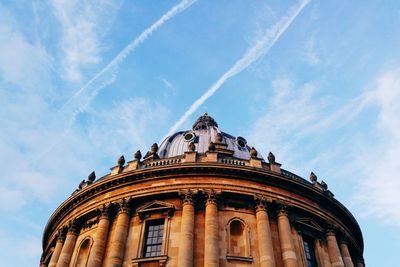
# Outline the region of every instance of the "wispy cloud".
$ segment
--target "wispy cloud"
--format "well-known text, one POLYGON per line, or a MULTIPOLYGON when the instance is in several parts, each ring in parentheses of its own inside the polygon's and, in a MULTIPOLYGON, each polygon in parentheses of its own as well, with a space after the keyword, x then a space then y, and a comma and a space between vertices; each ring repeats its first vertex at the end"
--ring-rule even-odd
POLYGON ((288 79, 278 79, 272 82, 273 92, 269 93, 266 108, 249 129, 248 138, 257 145, 257 149, 264 155, 271 151, 275 152, 277 159, 284 159, 284 167, 305 176, 315 168, 325 171, 321 175, 326 176, 327 182, 350 187, 353 194, 349 199, 352 211, 365 216, 376 218, 389 225, 400 227, 400 212, 398 208, 400 201, 398 194, 400 187, 400 182, 397 176, 399 170, 400 146, 400 122, 398 118, 400 97, 400 68, 387 71, 372 79, 370 88, 366 88, 362 93, 343 103, 338 101, 332 103, 330 95, 320 96, 316 85, 309 83, 298 86, 288 79), (357 130, 357 124, 363 120, 367 120, 369 127, 357 130))
POLYGON ((226 72, 199 98, 195 101, 175 123, 169 130, 166 136, 168 136, 175 132, 199 107, 219 89, 229 79, 238 74, 250 66, 251 64, 265 56, 272 47, 293 21, 310 1, 311 0, 303 0, 305 1, 300 1, 298 5, 290 9, 289 13, 283 17, 274 25, 263 33, 255 42, 252 46, 248 48, 244 55, 226 72))
POLYGON ((386 72, 377 77, 372 90, 366 92, 371 95, 369 103, 378 108, 376 124, 372 124, 371 133, 358 139, 357 153, 354 153, 354 166, 358 169, 360 177, 355 198, 362 208, 364 215, 376 217, 388 224, 400 227, 400 198, 399 194, 400 190, 400 181, 398 177, 400 153, 400 122, 399 118, 400 110, 400 74, 400 67, 386 72))
POLYGON ((311 65, 316 65, 320 63, 321 61, 317 53, 315 46, 315 41, 314 37, 310 37, 309 40, 308 38, 304 44, 304 48, 305 52, 304 57, 305 61, 311 65))
POLYGON ((52 58, 47 52, 43 46, 33 43, 26 39, 20 31, 19 26, 10 12, 0 4, 0 31, 0 79, 12 84, 18 86, 20 90, 29 90, 33 88, 43 89, 47 89, 51 75, 50 69, 52 64, 52 58))
POLYGON ((74 121, 75 117, 80 113, 86 109, 96 95, 103 89, 114 82, 116 78, 118 67, 125 59, 132 52, 141 44, 146 40, 166 22, 173 18, 176 15, 184 11, 198 0, 182 0, 181 2, 171 8, 154 23, 146 29, 113 58, 105 67, 96 74, 82 87, 69 99, 63 107, 62 112, 69 110, 73 112, 69 121, 74 121))
POLYGON ((90 65, 98 64, 101 60, 101 53, 102 47, 100 38, 107 28, 120 5, 121 1, 102 0, 94 1, 82 0, 84 1, 71 0, 53 0, 52 4, 55 16, 60 23, 62 28, 62 34, 61 45, 63 53, 62 58, 62 73, 65 79, 72 81, 79 81, 83 78, 81 73, 82 69, 90 65))

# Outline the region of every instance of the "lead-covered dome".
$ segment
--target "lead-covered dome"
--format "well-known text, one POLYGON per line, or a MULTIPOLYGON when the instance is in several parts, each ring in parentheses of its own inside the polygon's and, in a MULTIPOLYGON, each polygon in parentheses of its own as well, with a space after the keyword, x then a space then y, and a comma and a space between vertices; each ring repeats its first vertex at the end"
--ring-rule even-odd
POLYGON ((199 117, 193 125, 191 130, 177 132, 163 140, 160 146, 158 154, 160 158, 167 158, 181 156, 187 151, 189 151, 189 146, 192 142, 197 153, 202 154, 210 150, 210 144, 221 144, 225 145, 226 149, 233 152, 232 156, 235 158, 248 160, 250 157, 250 152, 251 148, 247 143, 246 139, 242 137, 235 137, 227 133, 220 131, 217 122, 207 113, 199 117))

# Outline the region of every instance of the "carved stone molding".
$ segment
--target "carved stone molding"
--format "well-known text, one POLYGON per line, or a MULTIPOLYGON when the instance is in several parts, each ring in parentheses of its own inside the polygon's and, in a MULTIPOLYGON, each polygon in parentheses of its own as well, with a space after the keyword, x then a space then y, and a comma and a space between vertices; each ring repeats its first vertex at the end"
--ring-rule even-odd
POLYGON ((136 211, 139 217, 139 222, 142 222, 148 217, 152 214, 156 213, 164 215, 170 219, 173 215, 175 210, 175 206, 172 204, 166 202, 155 200, 138 208, 136 211))
POLYGON ((179 191, 179 195, 180 195, 182 199, 183 205, 187 205, 188 204, 190 205, 194 205, 194 198, 197 193, 197 191, 192 190, 188 189, 186 190, 181 190, 179 191))
POLYGON ((62 242, 62 244, 65 240, 66 235, 65 234, 66 231, 64 230, 66 230, 65 227, 63 227, 59 229, 58 232, 57 237, 58 241, 62 242))
POLYGON ((335 227, 332 225, 328 225, 328 226, 325 232, 326 234, 326 236, 336 235, 335 227))
POLYGON ((283 202, 278 202, 277 217, 284 216, 288 216, 289 205, 283 202))
POLYGON ((99 209, 100 213, 99 216, 99 220, 105 219, 109 220, 110 218, 110 204, 103 204, 103 206, 99 209))
POLYGON ((129 198, 124 198, 122 199, 116 203, 116 204, 118 208, 118 213, 125 213, 129 214, 131 210, 130 203, 131 199, 129 198))
POLYGON ((256 212, 261 211, 267 211, 269 203, 271 203, 271 199, 267 197, 262 195, 256 195, 258 194, 254 195, 255 210, 256 212))
POLYGON ((211 190, 206 190, 204 191, 205 195, 205 204, 206 206, 210 204, 217 205, 218 203, 218 197, 220 194, 221 193, 214 190, 210 189, 211 190))
POLYGON ((80 230, 78 226, 77 220, 75 219, 74 219, 70 221, 68 227, 68 234, 72 234, 77 235, 79 234, 79 230, 80 230))
POLYGON ((97 217, 93 219, 91 219, 87 221, 82 225, 82 229, 84 230, 92 228, 94 225, 98 224, 99 220, 99 218, 97 217))

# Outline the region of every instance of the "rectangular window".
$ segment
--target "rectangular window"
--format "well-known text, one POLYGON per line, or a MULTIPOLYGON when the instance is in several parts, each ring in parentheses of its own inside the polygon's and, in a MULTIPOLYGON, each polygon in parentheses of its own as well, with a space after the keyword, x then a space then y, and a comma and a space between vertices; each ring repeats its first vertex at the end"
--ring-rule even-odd
POLYGON ((148 221, 146 224, 145 232, 144 253, 143 252, 144 257, 151 257, 160 256, 162 251, 162 245, 164 229, 164 220, 154 220, 152 221, 148 221))
POLYGON ((304 238, 303 236, 303 239, 304 249, 307 266, 308 267, 316 267, 316 261, 314 251, 313 242, 314 241, 309 238, 304 238))

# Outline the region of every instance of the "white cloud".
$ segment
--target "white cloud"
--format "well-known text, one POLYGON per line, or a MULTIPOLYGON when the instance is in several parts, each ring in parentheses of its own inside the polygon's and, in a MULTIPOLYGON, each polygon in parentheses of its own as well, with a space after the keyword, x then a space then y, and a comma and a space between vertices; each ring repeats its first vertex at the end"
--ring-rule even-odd
MULTIPOLYGON (((89 110, 92 119, 88 126, 88 133, 92 146, 102 150, 102 153, 110 155, 118 155, 126 149, 131 149, 130 153, 134 153, 137 149, 142 149, 142 154, 148 150, 152 142, 156 141, 155 129, 166 127, 166 122, 170 111, 164 106, 144 98, 135 98, 129 99, 120 103, 117 103, 106 110, 89 110)), ((132 155, 125 155, 128 160, 132 155)))
POLYGON ((54 10, 54 15, 60 23, 62 28, 62 40, 61 45, 63 52, 63 74, 66 79, 72 81, 80 81, 82 77, 81 73, 84 68, 91 65, 98 64, 101 60, 101 54, 103 47, 101 43, 101 38, 107 31, 112 22, 115 15, 121 4, 121 1, 101 0, 93 1, 83 0, 85 1, 69 0, 53 0, 52 3, 54 10))
POLYGON ((317 89, 315 85, 310 82, 298 87, 290 80, 286 79, 277 79, 272 82, 273 92, 268 94, 268 98, 267 107, 250 128, 248 136, 252 143, 257 144, 257 148, 264 156, 270 151, 276 154, 277 160, 281 159, 285 159, 285 164, 290 164, 296 162, 298 153, 292 153, 299 148, 299 143, 304 136, 304 132, 310 127, 315 126, 322 118, 322 111, 324 104, 322 100, 315 100, 314 95, 317 89))
POLYGON ((51 73, 52 58, 41 45, 29 42, 20 32, 14 18, 7 9, 0 5, 0 13, 3 13, 0 17, 0 76, 5 82, 14 84, 20 87, 20 89, 30 89, 34 88, 41 89, 47 88, 51 73))
POLYGON ((316 65, 320 63, 321 61, 317 53, 315 46, 315 39, 312 37, 308 38, 304 44, 304 58, 307 63, 311 65, 316 65))
POLYGON ((400 227, 400 180, 398 176, 400 169, 400 122, 399 118, 400 110, 400 69, 393 69, 382 74, 377 78, 373 89, 368 93, 372 96, 371 99, 378 109, 378 115, 376 123, 372 125, 371 135, 361 138, 358 148, 360 153, 355 155, 354 162, 360 171, 359 187, 356 194, 356 198, 364 211, 364 215, 376 217, 388 224, 400 227))
POLYGON ((332 103, 329 96, 319 96, 317 87, 311 83, 297 86, 291 81, 286 79, 278 79, 273 82, 273 92, 268 95, 267 107, 259 118, 252 125, 247 136, 252 143, 257 144, 257 148, 264 156, 270 151, 275 152, 278 161, 283 161, 284 167, 301 175, 307 175, 314 167, 322 171, 321 176, 327 179, 328 183, 352 188, 353 195, 349 204, 356 213, 375 218, 387 224, 400 227, 400 179, 398 179, 400 152, 400 122, 398 118, 400 111, 400 69, 394 69, 379 75, 371 89, 366 90, 358 96, 344 103, 332 103), (358 128, 360 123, 366 120, 369 127, 364 128, 358 128))

